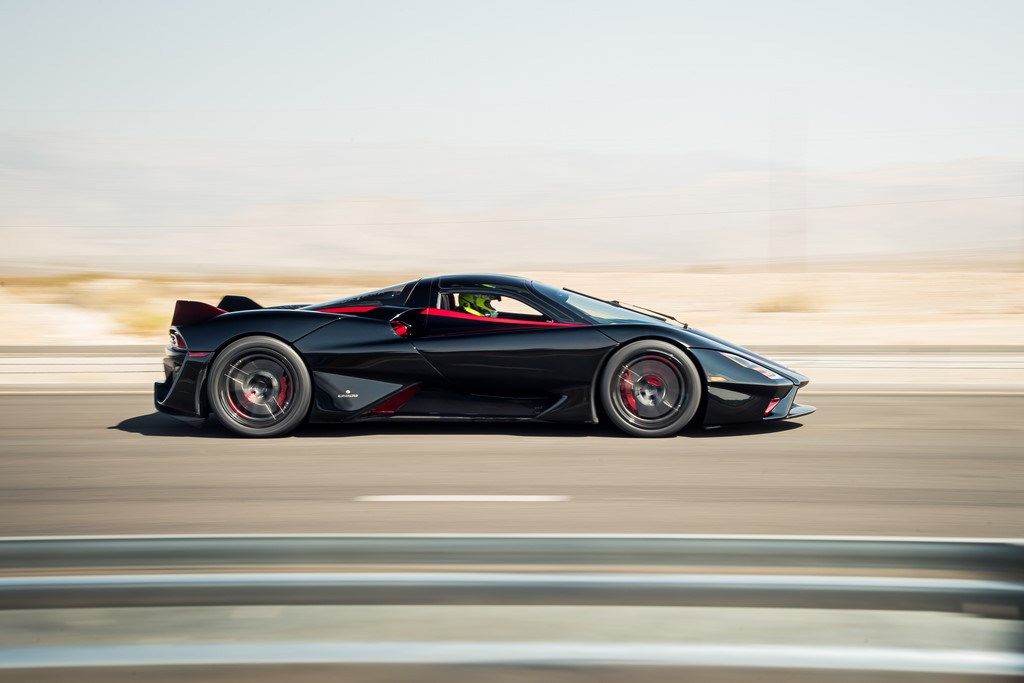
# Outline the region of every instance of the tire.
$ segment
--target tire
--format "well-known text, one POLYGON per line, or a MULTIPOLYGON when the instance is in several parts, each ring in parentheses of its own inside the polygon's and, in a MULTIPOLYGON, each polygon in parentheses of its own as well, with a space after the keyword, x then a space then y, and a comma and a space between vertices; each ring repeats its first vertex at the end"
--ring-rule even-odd
POLYGON ((207 382, 207 391, 211 408, 221 423, 236 434, 252 437, 265 437, 278 436, 288 433, 304 421, 309 410, 312 394, 312 385, 309 372, 299 354, 287 344, 277 339, 263 336, 252 336, 240 339, 226 346, 213 361, 207 382))
POLYGON ((652 340, 641 340, 627 345, 611 356, 599 379, 600 394, 605 411, 613 424, 628 435, 644 437, 664 437, 676 434, 694 418, 701 400, 701 385, 700 376, 693 362, 683 350, 669 343, 652 340))

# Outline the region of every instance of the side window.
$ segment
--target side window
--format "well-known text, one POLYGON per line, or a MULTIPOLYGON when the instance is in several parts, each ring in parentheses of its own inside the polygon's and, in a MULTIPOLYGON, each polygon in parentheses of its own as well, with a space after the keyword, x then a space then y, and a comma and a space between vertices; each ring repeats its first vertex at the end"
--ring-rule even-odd
POLYGON ((538 321, 552 321, 550 317, 520 299, 505 294, 473 289, 442 294, 442 307, 449 306, 450 310, 500 319, 538 321))
POLYGON ((539 311, 523 302, 511 297, 505 296, 491 304, 498 313, 498 317, 511 315, 522 316, 530 316, 544 318, 543 314, 539 311))

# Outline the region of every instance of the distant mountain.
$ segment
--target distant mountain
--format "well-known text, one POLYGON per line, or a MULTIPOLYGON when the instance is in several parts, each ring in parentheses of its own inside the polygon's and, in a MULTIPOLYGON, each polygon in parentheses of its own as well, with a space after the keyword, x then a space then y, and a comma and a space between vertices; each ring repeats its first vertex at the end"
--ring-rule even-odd
POLYGON ((707 153, 614 155, 541 148, 491 148, 430 145, 314 145, 265 142, 160 141, 38 132, 31 135, 0 135, 0 227, 4 243, 0 270, 61 267, 119 270, 407 271, 463 269, 664 268, 723 262, 764 262, 938 254, 952 250, 1019 249, 1024 229, 1024 163, 996 158, 899 165, 845 172, 800 169, 707 153))

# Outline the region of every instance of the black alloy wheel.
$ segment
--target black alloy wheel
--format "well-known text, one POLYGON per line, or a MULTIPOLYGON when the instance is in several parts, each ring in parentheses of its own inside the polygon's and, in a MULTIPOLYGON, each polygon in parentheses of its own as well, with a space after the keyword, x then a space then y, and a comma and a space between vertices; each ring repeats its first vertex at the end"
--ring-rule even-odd
POLYGON ((283 435, 298 426, 305 418, 310 407, 312 392, 310 375, 302 359, 294 349, 278 339, 262 336, 251 336, 232 342, 214 359, 207 384, 210 404, 218 419, 230 430, 243 436, 266 437, 283 435))
POLYGON ((693 362, 682 349, 669 343, 653 340, 642 340, 627 345, 612 355, 600 378, 601 399, 607 415, 618 428, 630 435, 648 437, 661 437, 674 435, 689 423, 695 415, 701 399, 701 384, 699 374, 693 362))

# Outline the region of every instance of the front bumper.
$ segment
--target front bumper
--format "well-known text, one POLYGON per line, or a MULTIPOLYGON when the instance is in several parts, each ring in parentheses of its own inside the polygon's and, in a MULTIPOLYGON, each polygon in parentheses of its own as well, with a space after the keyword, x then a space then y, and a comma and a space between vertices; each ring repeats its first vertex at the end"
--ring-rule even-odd
POLYGON ((174 416, 203 418, 208 414, 209 410, 203 389, 209 364, 212 360, 214 354, 193 354, 168 348, 164 361, 165 381, 154 383, 154 404, 157 410, 174 416))
POLYGON ((795 403, 797 392, 810 381, 805 377, 774 363, 768 368, 777 374, 771 377, 735 363, 716 350, 691 348, 691 353, 697 357, 706 376, 706 402, 703 422, 705 426, 712 426, 786 419, 804 416, 814 412, 814 407, 795 403), (785 372, 787 376, 781 376, 780 372, 785 372))
POLYGON ((774 420, 789 419, 804 416, 815 412, 816 408, 812 406, 796 404, 795 400, 797 393, 801 387, 807 385, 805 380, 801 385, 792 387, 780 401, 772 411, 764 416, 762 420, 774 420))

